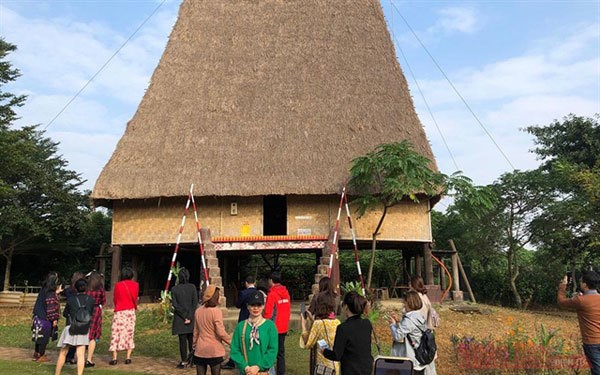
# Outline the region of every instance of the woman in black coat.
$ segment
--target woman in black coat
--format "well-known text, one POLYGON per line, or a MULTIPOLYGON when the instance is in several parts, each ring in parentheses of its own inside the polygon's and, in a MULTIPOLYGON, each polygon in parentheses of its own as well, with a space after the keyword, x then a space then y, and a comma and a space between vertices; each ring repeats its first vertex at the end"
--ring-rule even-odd
POLYGON ((172 296, 171 299, 174 310, 174 314, 172 330, 172 335, 179 335, 179 345, 181 361, 176 368, 184 368, 188 356, 188 352, 192 351, 194 320, 194 314, 198 304, 198 294, 195 285, 189 282, 190 275, 188 270, 182 266, 179 272, 178 277, 179 283, 173 287, 171 292, 172 296))
POLYGON ((373 328, 369 320, 360 318, 365 310, 367 303, 366 299, 353 291, 346 294, 343 301, 343 311, 347 319, 337 327, 333 349, 319 349, 326 358, 333 361, 340 361, 341 367, 341 373, 344 375, 360 375, 371 374, 372 370, 373 360, 371 353, 371 336, 373 328))

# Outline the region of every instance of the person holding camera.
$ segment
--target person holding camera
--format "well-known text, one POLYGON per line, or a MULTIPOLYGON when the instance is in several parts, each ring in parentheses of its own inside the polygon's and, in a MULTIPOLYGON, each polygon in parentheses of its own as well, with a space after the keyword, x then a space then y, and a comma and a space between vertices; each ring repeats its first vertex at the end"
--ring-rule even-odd
POLYGON ((580 280, 579 286, 581 293, 569 299, 566 296, 566 289, 569 281, 569 277, 565 275, 560 284, 558 290, 558 304, 562 307, 576 309, 579 322, 583 345, 583 349, 591 369, 591 375, 600 375, 600 295, 597 289, 600 284, 600 275, 593 271, 584 271, 580 280))

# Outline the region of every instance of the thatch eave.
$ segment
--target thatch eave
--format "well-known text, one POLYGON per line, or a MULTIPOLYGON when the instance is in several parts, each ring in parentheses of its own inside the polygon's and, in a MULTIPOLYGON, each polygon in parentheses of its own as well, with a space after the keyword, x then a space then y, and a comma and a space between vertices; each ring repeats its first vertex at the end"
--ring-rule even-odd
POLYGON ((102 171, 94 187, 92 199, 99 202, 120 199, 185 196, 191 182, 195 182, 197 192, 203 195, 254 196, 276 194, 320 195, 337 193, 348 178, 351 160, 373 150, 378 144, 409 140, 418 152, 432 160, 433 167, 437 170, 431 148, 416 113, 405 78, 397 61, 393 44, 378 0, 314 0, 208 1, 184 0, 167 46, 136 113, 128 125, 111 158, 102 171))

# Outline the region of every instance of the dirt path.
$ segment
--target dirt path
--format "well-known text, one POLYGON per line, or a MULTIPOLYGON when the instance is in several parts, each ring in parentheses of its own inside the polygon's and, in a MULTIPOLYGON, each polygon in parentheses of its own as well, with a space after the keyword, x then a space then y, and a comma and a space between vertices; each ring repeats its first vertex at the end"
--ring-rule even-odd
MULTIPOLYGON (((124 364, 124 358, 121 358, 118 365, 111 367, 108 363, 111 358, 107 355, 95 355, 96 364, 95 368, 99 368, 109 370, 113 369, 159 375, 186 374, 196 374, 195 369, 191 368, 181 369, 175 369, 176 361, 160 358, 142 357, 132 355, 132 362, 129 366, 124 364)), ((5 347, 0 347, 0 358, 8 360, 14 360, 31 361, 32 351, 28 349, 5 347)), ((58 352, 51 350, 47 352, 50 360, 49 364, 55 364, 58 352)), ((238 375, 237 370, 222 370, 220 374, 227 375, 238 375)), ((73 365, 64 365, 67 366, 75 366, 73 365)))

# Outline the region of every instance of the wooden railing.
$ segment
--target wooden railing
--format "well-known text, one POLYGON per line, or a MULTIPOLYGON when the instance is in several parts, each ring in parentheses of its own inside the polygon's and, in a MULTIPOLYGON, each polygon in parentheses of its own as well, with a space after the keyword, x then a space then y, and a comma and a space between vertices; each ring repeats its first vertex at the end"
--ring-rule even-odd
POLYGON ((18 292, 22 292, 26 294, 33 293, 39 293, 41 289, 41 286, 34 286, 26 285, 22 286, 18 285, 9 285, 9 287, 8 291, 18 292))

